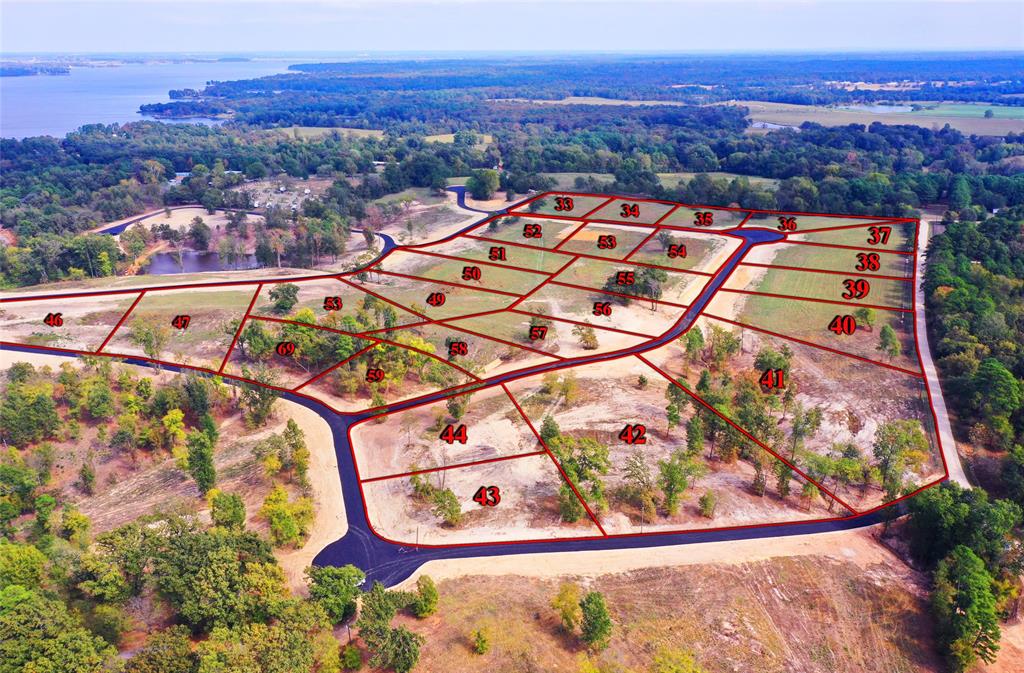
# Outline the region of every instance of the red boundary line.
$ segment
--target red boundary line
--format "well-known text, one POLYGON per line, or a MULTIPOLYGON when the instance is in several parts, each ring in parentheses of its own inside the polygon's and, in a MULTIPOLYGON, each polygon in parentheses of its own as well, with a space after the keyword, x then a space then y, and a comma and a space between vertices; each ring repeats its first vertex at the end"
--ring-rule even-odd
POLYGON ((651 301, 673 307, 687 309, 689 306, 676 303, 660 299, 653 299, 639 295, 632 295, 595 288, 567 283, 555 280, 551 280, 551 284, 612 296, 616 296, 638 301, 651 301))
MULTIPOLYGON (((914 218, 898 218, 878 216, 872 216, 794 211, 784 211, 723 206, 714 206, 695 204, 642 197, 616 196, 616 198, 627 200, 685 206, 689 208, 720 210, 739 212, 764 213, 775 215, 792 215, 819 216, 839 218, 857 218, 862 219, 872 217, 878 217, 880 221, 915 222, 914 218)), ((583 192, 561 191, 548 191, 537 195, 532 198, 515 205, 512 210, 514 212, 533 201, 556 195, 582 196, 606 198, 608 194, 602 194, 583 192)))
POLYGON ((345 364, 366 353, 380 343, 379 341, 364 337, 363 340, 371 340, 370 344, 360 349, 348 357, 332 365, 318 374, 292 389, 293 393, 308 385, 316 381, 345 364))
POLYGON ((866 228, 874 226, 897 225, 904 225, 909 224, 908 222, 893 220, 887 220, 885 221, 877 221, 865 222, 834 227, 820 227, 812 229, 798 229, 792 232, 794 234, 804 234, 846 230, 858 228, 866 228))
POLYGON ((411 254, 425 255, 462 262, 473 265, 480 264, 488 266, 523 272, 538 275, 551 275, 547 272, 525 268, 506 264, 501 264, 490 261, 471 259, 420 249, 413 250, 402 250, 411 254))
POLYGON ((501 456, 463 463, 459 463, 437 467, 375 477, 371 477, 360 480, 360 483, 366 483, 411 477, 415 475, 437 473, 435 472, 471 467, 486 464, 542 455, 546 453, 543 449, 534 452, 505 456, 501 456))
POLYGON ((236 345, 241 333, 262 290, 263 284, 259 283, 247 308, 245 313, 240 321, 239 325, 228 349, 225 354, 217 373, 222 373, 236 345))
POLYGON ((391 340, 377 337, 361 337, 360 334, 321 325, 313 324, 287 319, 264 316, 250 316, 250 320, 257 320, 295 325, 301 327, 326 331, 355 338, 372 340, 379 343, 373 345, 387 344, 422 354, 452 367, 478 381, 482 381, 476 375, 451 362, 444 359, 433 353, 391 340))
POLYGON ((523 410, 515 398, 504 383, 500 384, 504 391, 528 426, 542 446, 549 457, 555 465, 565 482, 570 488, 576 496, 592 520, 604 537, 609 536, 585 500, 579 492, 576 486, 568 476, 564 469, 536 430, 532 422, 523 410))
POLYGON ((787 243, 810 246, 853 250, 861 252, 873 252, 889 254, 908 255, 915 255, 914 251, 891 250, 866 248, 858 247, 854 246, 805 241, 796 240, 791 238, 786 238, 787 243))
POLYGON ((566 270, 580 258, 574 255, 571 259, 561 266, 558 270, 507 307, 505 310, 512 310, 552 281, 556 277, 566 270))
POLYGON ((851 353, 783 334, 722 317, 710 313, 702 312, 703 317, 716 320, 759 332, 778 338, 790 341, 836 354, 841 355, 867 363, 883 367, 919 378, 925 377, 922 373, 917 372, 879 361, 872 360, 868 358, 851 353))
POLYGON ((96 350, 97 353, 103 350, 138 304, 146 293, 146 290, 141 290, 138 295, 124 314, 122 315, 120 319, 101 344, 96 350))
POLYGON ((651 241, 656 234, 662 229, 656 226, 652 231, 621 260, 623 262, 627 262, 633 255, 650 241, 651 241))
MULTIPOLYGON (((519 349, 530 351, 540 355, 558 360, 566 361, 564 357, 527 346, 521 344, 517 344, 491 335, 487 335, 464 327, 450 324, 448 321, 453 321, 465 319, 462 317, 454 317, 437 321, 438 323, 455 330, 500 343, 519 349)), ((499 311, 494 312, 504 312, 508 309, 503 309, 499 311)))
MULTIPOLYGON (((655 226, 676 231, 707 234, 709 232, 724 234, 739 227, 740 225, 718 229, 712 229, 708 227, 688 227, 679 225, 663 224, 656 225, 653 223, 633 222, 622 220, 611 220, 590 218, 587 223, 600 225, 605 224, 648 229, 655 226)), ((535 214, 525 215, 518 213, 511 213, 507 216, 540 219, 546 219, 567 222, 579 221, 579 217, 537 213, 535 214)), ((654 222, 661 222, 660 218, 654 222)))
POLYGON ((521 314, 526 316, 535 317, 576 325, 593 327, 598 330, 612 332, 649 339, 656 339, 662 335, 656 335, 640 333, 607 326, 544 314, 534 313, 518 309, 504 309, 500 312, 509 312, 521 314))
POLYGON ((782 270, 846 276, 850 278, 868 278, 889 280, 903 282, 911 282, 911 277, 907 276, 894 276, 866 273, 854 270, 850 271, 844 271, 797 267, 782 265, 768 264, 749 262, 742 262, 740 266, 749 266, 770 269, 780 269, 782 270))
POLYGON ((378 268, 372 268, 367 271, 381 274, 408 279, 422 282, 426 284, 432 283, 467 289, 470 290, 484 292, 518 298, 523 295, 503 291, 468 285, 447 281, 423 277, 414 276, 396 272, 385 271, 378 268))
POLYGON ((575 235, 588 226, 588 222, 584 220, 581 224, 572 231, 569 235, 565 237, 554 246, 555 247, 550 250, 555 251, 560 251, 560 249, 563 245, 571 240, 575 235))
MULTIPOLYGON (((465 237, 488 242, 498 243, 536 250, 545 250, 556 254, 567 255, 614 264, 626 264, 626 260, 612 257, 605 257, 583 253, 549 249, 510 241, 505 241, 468 234, 465 237)), ((630 266, 656 268, 678 273, 708 277, 714 277, 712 273, 635 261, 628 261, 630 266)))
POLYGON ((897 312, 913 312, 912 307, 911 309, 855 302, 832 300, 814 297, 807 297, 791 295, 786 295, 749 290, 734 288, 721 287, 719 291, 759 296, 822 303, 840 306, 862 307, 897 312))
POLYGON ((789 467, 807 481, 813 484, 822 492, 853 514, 859 514, 856 510, 815 480, 811 478, 798 467, 788 461, 721 412, 684 386, 663 370, 652 363, 641 355, 637 353, 635 356, 693 399, 741 433, 748 439, 756 444, 789 467))

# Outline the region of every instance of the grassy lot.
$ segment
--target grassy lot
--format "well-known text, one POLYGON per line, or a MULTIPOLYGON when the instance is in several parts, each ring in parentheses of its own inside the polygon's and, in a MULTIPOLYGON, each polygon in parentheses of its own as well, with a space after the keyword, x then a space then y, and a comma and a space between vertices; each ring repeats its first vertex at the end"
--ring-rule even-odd
POLYGON ((522 294, 527 292, 544 280, 546 276, 495 266, 479 265, 409 252, 389 258, 379 265, 385 270, 393 270, 430 279, 477 286, 486 289, 491 289, 522 294), (468 266, 478 266, 481 275, 479 280, 466 280, 462 278, 463 269, 468 266), (422 263, 413 268, 407 266, 409 260, 422 263))
POLYGON ((417 201, 422 204, 434 205, 446 202, 446 197, 437 194, 434 190, 426 188, 409 188, 400 192, 387 195, 375 200, 374 203, 393 203, 405 201, 417 201))
POLYGON ((794 218, 797 225, 797 232, 805 230, 816 229, 835 228, 859 224, 871 224, 879 221, 874 219, 851 217, 823 217, 804 215, 774 214, 756 213, 746 222, 747 226, 757 227, 778 228, 778 218, 783 215, 794 218))
POLYGON ((587 213, 606 201, 608 197, 582 196, 570 196, 561 202, 561 210, 559 206, 558 195, 553 195, 540 200, 532 202, 522 209, 523 212, 532 212, 579 217, 587 213))
POLYGON ((434 319, 440 319, 503 308, 514 301, 513 297, 415 280, 383 276, 379 281, 374 275, 374 282, 365 283, 365 287, 403 306, 434 319), (434 292, 443 292, 447 298, 443 305, 435 307, 426 304, 427 297, 434 292))
POLYGON ((490 315, 453 321, 453 325, 522 345, 546 352, 557 352, 559 348, 559 338, 571 338, 571 325, 555 323, 549 326, 547 333, 544 339, 533 341, 529 340, 530 317, 514 313, 501 313, 490 315))
MULTIPOLYGON (((443 134, 429 135, 424 137, 425 142, 434 142, 450 144, 455 142, 455 133, 449 133, 447 134, 443 134)), ((476 134, 481 138, 481 142, 477 144, 477 147, 486 147, 494 142, 493 136, 489 134, 476 134)))
MULTIPOLYGON (((885 359, 877 347, 882 326, 888 324, 898 333, 903 346, 902 355, 891 361, 894 365, 913 370, 918 370, 912 328, 911 315, 889 311, 876 310, 876 322, 872 330, 860 325, 853 335, 837 335, 827 329, 835 315, 853 314, 855 308, 801 300, 745 295, 743 299, 743 308, 736 320, 740 322, 781 334, 791 336, 875 360, 885 359)), ((710 312, 717 315, 714 300, 709 307, 710 312)), ((769 270, 769 274, 781 272, 769 270)))
POLYGON ((921 103, 928 106, 921 110, 910 113, 898 113, 931 116, 948 116, 978 118, 983 118, 986 111, 991 110, 995 119, 1009 119, 1024 120, 1024 107, 1006 106, 996 104, 974 103, 942 103, 935 105, 928 103, 921 103))
POLYGON ((559 248, 560 251, 575 252, 604 257, 611 259, 621 259, 627 255, 649 235, 653 232, 653 228, 628 227, 613 225, 589 224, 583 229, 579 231, 559 248), (600 239, 611 235, 615 239, 613 248, 599 248, 599 241, 604 240, 604 245, 611 245, 609 239, 600 239))
POLYGON ((888 243, 875 245, 867 244, 871 236, 870 226, 847 229, 841 229, 802 234, 798 233, 792 236, 793 240, 862 247, 866 249, 893 250, 908 251, 913 249, 916 226, 910 222, 905 224, 877 225, 891 227, 891 232, 888 243))
MULTIPOLYGON (((858 264, 857 251, 824 247, 778 244, 772 247, 777 251, 772 264, 800 268, 855 272, 858 264)), ((909 257, 903 255, 879 254, 880 268, 872 274, 908 277, 912 271, 908 261, 909 257)), ((761 261, 748 254, 746 261, 761 261)))
MULTIPOLYGON (((354 316, 363 308, 365 300, 371 296, 333 278, 295 283, 299 288, 296 305, 289 311, 292 315, 305 308, 311 309, 319 321, 330 314, 340 317, 354 316), (324 309, 325 297, 340 297, 342 301, 341 308, 329 312, 324 309)), ((281 317, 273 311, 273 300, 268 296, 276 285, 265 285, 253 309, 253 315, 281 317)), ((396 326, 418 321, 422 319, 396 306, 389 306, 396 314, 396 326)))
POLYGON ((711 225, 704 225, 700 227, 712 230, 733 228, 739 225, 748 213, 727 210, 699 209, 681 207, 672 212, 661 224, 666 225, 692 227, 696 226, 698 212, 712 212, 711 225))
MULTIPOLYGON (((503 246, 505 250, 505 260, 500 260, 499 263, 524 269, 529 269, 537 271, 554 272, 572 258, 557 252, 552 252, 543 248, 533 249, 516 246, 503 246)), ((434 247, 429 249, 439 252, 473 260, 489 261, 489 253, 492 247, 499 247, 501 243, 494 243, 487 241, 473 241, 473 246, 454 250, 450 250, 445 247, 434 247)), ((487 235, 486 228, 480 231, 482 235, 487 235)))
MULTIPOLYGON (((798 297, 816 298, 839 301, 846 301, 842 296, 846 291, 844 283, 847 278, 840 275, 781 269, 770 269, 758 283, 743 289, 754 291, 798 297)), ((870 287, 868 295, 861 301, 865 303, 900 308, 909 308, 912 304, 912 283, 885 279, 867 278, 870 287)), ((850 280, 859 278, 856 273, 851 273, 850 280)), ((726 282, 726 287, 736 287, 733 283, 726 282)), ((848 300, 854 302, 858 300, 848 300)))
MULTIPOLYGON (((632 271, 636 274, 640 274, 640 267, 636 267, 627 262, 602 261, 584 258, 577 261, 564 272, 558 276, 557 281, 598 289, 602 288, 609 277, 613 276, 620 271, 632 271)), ((671 296, 674 292, 700 276, 666 271, 669 279, 662 284, 663 296, 666 300, 672 301, 671 296)), ((637 294, 636 286, 615 286, 614 291, 624 294, 633 295, 637 294)))
POLYGON ((653 224, 673 208, 671 204, 634 201, 626 199, 618 199, 602 207, 592 215, 591 219, 601 219, 636 224, 653 224))
POLYGON ((690 269, 696 267, 706 260, 713 250, 724 243, 725 239, 721 237, 711 237, 701 234, 691 234, 684 232, 673 232, 672 237, 675 242, 686 247, 686 256, 668 257, 666 248, 655 238, 648 242, 631 257, 631 261, 635 261, 675 268, 682 270, 690 269))
POLYGON ((475 235, 550 249, 558 245, 564 237, 581 224, 577 221, 570 221, 539 219, 531 219, 527 217, 506 217, 499 220, 493 220, 485 227, 473 231, 475 235), (525 238, 524 233, 524 228, 526 224, 540 226, 541 236, 536 238, 525 238))
POLYGON ((1024 132, 1024 119, 970 117, 962 114, 943 114, 940 108, 928 115, 921 112, 899 113, 879 113, 867 111, 847 110, 822 106, 797 105, 756 101, 731 101, 724 104, 742 105, 748 107, 750 120, 797 127, 805 121, 831 126, 854 124, 869 125, 874 122, 894 125, 914 124, 928 128, 941 128, 945 123, 965 133, 983 135, 1001 135, 1024 132))

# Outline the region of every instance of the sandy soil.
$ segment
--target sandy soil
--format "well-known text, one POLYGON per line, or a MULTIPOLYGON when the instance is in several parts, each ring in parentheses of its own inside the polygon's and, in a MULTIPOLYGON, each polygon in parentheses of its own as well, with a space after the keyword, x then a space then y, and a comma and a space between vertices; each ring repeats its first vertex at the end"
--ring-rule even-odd
POLYGON ((329 425, 315 412, 288 400, 279 399, 276 404, 275 414, 281 418, 293 418, 303 431, 310 454, 309 478, 311 487, 311 496, 315 504, 316 517, 310 530, 309 537, 302 548, 295 550, 277 550, 276 555, 293 590, 305 590, 305 583, 303 573, 318 552, 347 533, 347 519, 332 432, 329 425))
POLYGON ((488 557, 486 564, 475 558, 453 559, 427 562, 398 587, 413 587, 418 576, 426 574, 438 581, 471 575, 517 575, 529 577, 595 577, 645 568, 672 567, 703 564, 736 565, 780 557, 817 556, 853 562, 863 569, 877 563, 902 565, 902 560, 876 541, 881 525, 858 530, 747 540, 647 548, 639 552, 631 549, 533 554, 488 557))

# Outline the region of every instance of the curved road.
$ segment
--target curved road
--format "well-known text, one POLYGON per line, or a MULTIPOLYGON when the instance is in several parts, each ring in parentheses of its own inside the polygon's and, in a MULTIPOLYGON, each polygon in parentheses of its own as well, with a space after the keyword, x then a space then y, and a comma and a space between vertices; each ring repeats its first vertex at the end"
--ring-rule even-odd
MULTIPOLYGON (((282 392, 282 396, 319 414, 331 427, 348 524, 347 534, 320 551, 313 561, 318 565, 342 565, 351 563, 365 570, 370 581, 380 581, 389 586, 405 580, 423 563, 433 560, 553 552, 631 549, 747 539, 759 539, 845 530, 880 523, 889 514, 885 511, 833 520, 762 525, 740 528, 669 533, 654 533, 546 541, 485 543, 442 547, 424 547, 385 541, 372 531, 367 515, 348 438, 348 430, 354 424, 372 416, 368 413, 338 414, 315 400, 282 392)), ((774 230, 752 228, 729 232, 744 239, 739 248, 718 271, 672 329, 655 339, 626 349, 573 359, 569 362, 553 362, 499 375, 486 380, 488 387, 562 367, 587 364, 644 352, 668 343, 686 331, 749 249, 756 245, 777 240, 783 236, 774 230)), ((389 405, 389 411, 397 411, 448 397, 450 392, 441 391, 430 396, 389 405)), ((43 352, 72 357, 67 353, 39 347, 4 345, 4 349, 22 352, 43 352)), ((465 187, 448 188, 456 193, 460 207, 490 215, 501 214, 465 207, 465 187)), ((124 361, 136 365, 155 367, 152 363, 125 356, 124 361)), ((396 246, 389 236, 385 236, 384 254, 396 246)), ((180 371, 176 366, 164 363, 163 368, 180 371)), ((476 222, 454 235, 476 226, 476 222)))

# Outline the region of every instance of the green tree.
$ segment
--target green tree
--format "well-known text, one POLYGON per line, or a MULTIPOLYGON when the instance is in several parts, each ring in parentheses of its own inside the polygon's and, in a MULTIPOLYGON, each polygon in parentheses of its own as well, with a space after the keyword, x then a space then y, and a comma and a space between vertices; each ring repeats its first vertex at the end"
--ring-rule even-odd
POLYGON ((687 423, 686 432, 687 455, 692 456, 700 455, 704 449, 705 442, 704 429, 703 423, 699 414, 694 414, 687 423))
POLYGON ((172 626, 149 636, 145 645, 125 663, 125 673, 198 673, 198 660, 192 649, 188 629, 183 626, 172 626))
POLYGON ((577 337, 581 346, 585 350, 595 350, 600 346, 594 328, 589 325, 576 325, 572 331, 573 335, 577 337))
POLYGON ((675 650, 663 649, 656 654, 652 663, 650 673, 706 673, 706 669, 700 666, 695 660, 691 652, 684 650, 675 650))
POLYGON ((4 541, 0 541, 0 589, 12 585, 19 585, 27 589, 38 589, 45 577, 45 570, 47 562, 46 556, 35 547, 31 545, 4 541))
POLYGON ((679 452, 675 452, 668 460, 659 461, 659 475, 658 482, 664 496, 664 505, 667 512, 670 516, 674 516, 678 511, 680 498, 688 487, 692 479, 703 473, 702 466, 691 458, 679 452))
POLYGON ((247 422, 254 427, 259 427, 265 424, 271 414, 274 403, 280 395, 278 391, 269 387, 277 384, 277 376, 273 371, 263 366, 259 366, 253 371, 243 366, 243 377, 257 382, 252 384, 246 382, 240 383, 241 391, 240 400, 245 411, 247 422))
POLYGON ((260 515, 269 522, 270 530, 270 538, 273 545, 277 547, 291 546, 298 547, 304 539, 313 520, 313 507, 312 502, 309 498, 301 497, 290 503, 288 493, 283 486, 279 484, 268 494, 260 511, 260 515))
POLYGON ((854 310, 853 315, 858 326, 863 326, 872 331, 877 319, 877 314, 874 308, 860 307, 854 310))
POLYGON ((714 490, 709 489, 700 497, 698 505, 701 515, 709 519, 713 519, 717 508, 718 501, 718 497, 714 490))
POLYGON ((100 673, 113 663, 116 649, 84 628, 77 617, 68 612, 63 602, 49 599, 38 593, 19 585, 10 585, 0 590, 0 655, 2 670, 11 672, 100 673))
POLYGON ((437 610, 439 598, 439 594, 435 583, 428 575, 421 575, 417 580, 417 591, 416 596, 412 603, 412 609, 415 615, 420 618, 424 618, 434 614, 437 610))
POLYGON ((685 340, 685 349, 687 357, 691 363, 696 363, 701 356, 705 345, 704 335, 701 329, 698 325, 693 325, 682 338, 685 340))
POLYGON ((206 224, 202 218, 197 216, 192 220, 188 231, 188 235, 192 243, 193 248, 200 251, 204 251, 208 250, 212 233, 210 227, 206 224))
POLYGON ((213 463, 214 445, 208 434, 202 431, 193 431, 188 434, 186 441, 188 452, 188 470, 195 481, 200 492, 203 496, 214 486, 216 479, 216 471, 213 463))
POLYGON ((492 198, 500 183, 498 172, 491 169, 480 169, 473 172, 466 184, 466 187, 471 194, 472 198, 480 200, 487 200, 492 198))
POLYGON ((581 617, 581 638, 592 650, 602 650, 608 646, 611 636, 613 625, 603 595, 598 592, 590 592, 580 601, 581 617))
POLYGON ((353 618, 356 611, 356 600, 360 593, 360 587, 366 579, 365 574, 355 566, 350 564, 340 567, 329 566, 317 567, 308 567, 305 572, 309 585, 309 594, 311 599, 319 603, 335 625, 353 618))
POLYGON ((885 356, 891 360, 899 357, 902 352, 902 346, 898 337, 895 331, 890 325, 887 324, 882 326, 879 335, 879 343, 876 349, 883 352, 885 356))
POLYGON ((473 650, 476 654, 481 655, 486 654, 490 648, 490 643, 486 633, 483 629, 477 629, 472 634, 473 646, 473 650))
POLYGON ((214 489, 207 493, 213 525, 232 530, 240 530, 244 529, 246 518, 246 512, 244 502, 238 494, 227 493, 214 489))
POLYGON ((461 505, 457 497, 452 490, 447 488, 437 490, 431 495, 432 506, 432 513, 443 520, 448 526, 456 526, 461 522, 462 516, 461 505))
POLYGON ((935 586, 932 598, 932 608, 938 624, 938 637, 940 645, 955 671, 965 671, 979 659, 988 663, 994 662, 999 648, 1000 631, 994 596, 992 592, 992 577, 986 570, 983 561, 965 546, 958 545, 939 563, 935 573, 935 586))
POLYGON ((169 323, 147 319, 140 316, 133 320, 129 332, 129 338, 136 345, 141 348, 146 356, 152 359, 159 359, 171 336, 169 323))
POLYGON ((298 295, 299 287, 292 283, 285 283, 283 284, 275 285, 269 294, 270 298, 273 302, 273 311, 278 314, 286 314, 294 307, 298 300, 298 295))
POLYGON ((548 444, 560 435, 560 429, 553 417, 547 414, 542 421, 540 431, 541 440, 546 444, 548 444))
POLYGON ((929 446, 919 422, 915 420, 901 420, 885 423, 877 430, 873 447, 873 453, 877 461, 888 499, 894 499, 902 488, 904 472, 909 469, 917 469, 926 458, 929 446))

